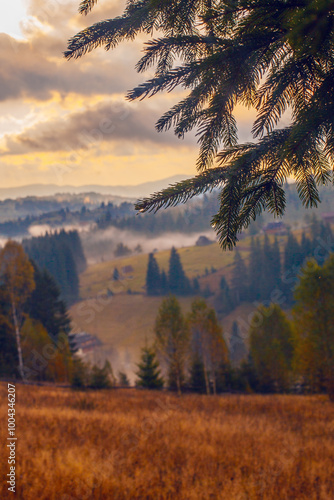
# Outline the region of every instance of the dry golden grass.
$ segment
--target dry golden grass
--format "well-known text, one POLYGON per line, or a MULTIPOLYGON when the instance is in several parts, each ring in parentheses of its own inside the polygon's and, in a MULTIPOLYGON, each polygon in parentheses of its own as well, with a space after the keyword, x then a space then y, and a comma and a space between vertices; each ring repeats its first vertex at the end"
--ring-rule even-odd
MULTIPOLYGON (((119 500, 145 499, 164 500, 222 499, 229 500, 278 499, 332 500, 334 489, 334 406, 321 396, 304 397, 290 396, 234 396, 211 397, 188 395, 181 398, 165 393, 138 391, 130 389, 99 392, 76 393, 66 389, 27 387, 17 386, 17 498, 24 500, 114 499, 119 500)), ((1 438, 3 444, 7 438, 5 424, 6 385, 1 383, 1 438)), ((0 488, 0 499, 13 497, 2 480, 0 488)), ((1 478, 7 474, 8 464, 1 460, 1 478)))
MULTIPOLYGON (((148 258, 148 254, 141 254, 92 265, 80 276, 80 296, 84 299, 94 296, 99 293, 105 291, 109 288, 115 293, 124 293, 129 287, 133 291, 144 293, 144 289, 148 258), (114 282, 112 278, 115 266, 121 271, 122 267, 131 265, 134 270, 131 279, 126 278, 119 282, 114 282)), ((229 273, 235 255, 231 252, 223 252, 217 242, 211 245, 202 247, 196 246, 181 248, 177 250, 179 254, 185 271, 190 278, 204 274, 206 268, 213 266, 217 269, 224 269, 229 273)), ((170 250, 155 253, 159 267, 167 272, 170 254, 170 250)), ((240 254, 247 259, 249 252, 249 239, 246 243, 239 244, 240 254)))
MULTIPOLYGON (((100 293, 105 293, 108 288, 117 294, 124 293, 130 288, 134 292, 144 293, 148 258, 148 254, 142 254, 119 258, 89 266, 85 272, 80 275, 80 295, 83 300, 89 298, 94 297, 100 293), (124 279, 118 282, 113 281, 113 271, 116 266, 120 272, 124 266, 132 266, 134 271, 129 275, 123 276, 124 279)), ((208 284, 212 290, 218 289, 222 274, 229 280, 231 275, 234 257, 234 253, 229 251, 223 251, 217 242, 208 246, 196 246, 177 248, 184 270, 191 279, 198 275, 203 276, 207 267, 209 271, 212 266, 220 271, 216 274, 210 274, 209 276, 201 278, 200 282, 203 289, 208 284)), ((170 250, 155 252, 155 257, 161 269, 168 271, 168 265, 170 254, 170 250)), ((249 255, 251 242, 251 238, 248 237, 238 243, 237 247, 241 255, 247 263, 249 255)), ((278 236, 280 248, 283 249, 286 241, 286 236, 278 236)), ((275 237, 271 234, 268 239, 273 242, 275 237)), ((259 238, 262 243, 265 237, 260 234, 259 238)), ((174 242, 171 239, 171 248, 174 242)))

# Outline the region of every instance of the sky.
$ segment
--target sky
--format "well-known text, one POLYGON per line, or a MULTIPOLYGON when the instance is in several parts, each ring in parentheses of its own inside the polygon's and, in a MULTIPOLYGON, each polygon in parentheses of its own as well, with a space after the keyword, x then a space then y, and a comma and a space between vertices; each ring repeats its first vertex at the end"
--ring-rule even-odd
MULTIPOLYGON (((126 92, 146 79, 145 75, 136 73, 134 66, 140 55, 144 39, 125 43, 107 53, 102 47, 77 60, 66 61, 62 56, 69 38, 84 28, 103 19, 114 17, 122 13, 124 0, 100 0, 88 17, 78 14, 79 0, 11 0, 0 4, 0 187, 13 187, 36 183, 80 186, 86 184, 115 185, 134 185, 182 174, 187 176, 196 174, 195 165, 198 149, 194 132, 181 141, 171 132, 157 133, 154 126, 158 118, 182 97, 181 90, 159 95, 144 101, 128 103, 125 98, 126 92)), ((248 139, 252 115, 240 109, 237 114, 240 127, 240 140, 248 139)))

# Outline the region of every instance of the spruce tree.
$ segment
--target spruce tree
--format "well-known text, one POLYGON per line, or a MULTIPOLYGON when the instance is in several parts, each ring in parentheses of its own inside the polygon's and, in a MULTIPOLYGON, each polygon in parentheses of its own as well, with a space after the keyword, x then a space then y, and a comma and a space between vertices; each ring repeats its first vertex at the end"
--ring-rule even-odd
POLYGON ((312 242, 306 235, 304 231, 303 230, 301 241, 300 248, 301 246, 301 251, 303 258, 303 259, 304 264, 308 257, 310 257, 312 253, 312 242))
MULTIPOLYGON (((73 254, 75 257, 76 264, 78 273, 82 273, 86 268, 87 266, 86 257, 85 257, 81 241, 78 231, 74 230, 67 232, 68 238, 68 240, 72 250, 73 254)), ((65 234, 67 233, 63 230, 65 234)))
POLYGON ((220 284, 220 289, 217 297, 215 300, 215 306, 216 310, 220 313, 228 314, 235 308, 234 302, 230 288, 224 276, 221 277, 220 284))
POLYGON ((238 250, 236 248, 235 253, 232 274, 232 289, 234 296, 234 298, 237 305, 244 301, 248 300, 248 276, 247 269, 243 260, 238 250))
POLYGON ((198 393, 205 394, 206 392, 206 385, 204 365, 203 362, 198 355, 195 354, 192 361, 190 369, 189 385, 191 390, 198 393))
POLYGON ((141 358, 141 362, 137 365, 139 369, 137 373, 138 379, 136 382, 137 386, 148 389, 162 389, 164 382, 160 375, 161 373, 154 349, 151 347, 145 346, 142 350, 141 358))
POLYGON ((280 289, 282 284, 281 281, 282 268, 281 263, 281 257, 279 245, 277 238, 276 236, 274 242, 272 249, 272 263, 271 267, 272 279, 273 288, 276 289, 280 289))
POLYGON ((0 313, 0 377, 14 377, 18 376, 17 367, 19 363, 18 353, 15 341, 15 335, 14 330, 12 326, 5 316, 0 313))
POLYGON ((30 317, 38 321, 40 321, 52 339, 56 340, 59 334, 62 332, 69 335, 70 329, 70 320, 68 316, 65 302, 60 297, 60 291, 55 279, 45 270, 41 272, 33 262, 34 272, 35 288, 28 300, 25 306, 26 311, 30 317))
POLYGON ((190 286, 189 281, 185 274, 179 255, 175 247, 172 247, 169 261, 168 282, 169 289, 170 293, 177 295, 187 295, 190 291, 190 286))
POLYGON ((112 387, 112 383, 111 379, 114 379, 112 369, 110 362, 106 360, 104 366, 101 368, 95 365, 92 368, 90 376, 90 380, 89 387, 96 389, 107 389, 112 387))
POLYGON ((120 277, 119 271, 118 271, 117 267, 115 267, 113 273, 113 279, 114 281, 118 281, 120 277))
POLYGON ((292 369, 293 349, 292 333, 291 324, 284 313, 279 306, 275 304, 267 308, 262 305, 258 307, 250 326, 250 352, 252 360, 260 385, 260 389, 264 392, 280 392, 288 391, 290 388, 292 369))
POLYGON ((119 371, 118 376, 118 382, 120 386, 124 387, 128 387, 130 386, 130 382, 126 373, 124 372, 119 371))
POLYGON ((146 277, 146 289, 147 295, 152 296, 159 295, 161 291, 161 279, 159 267, 153 253, 150 253, 148 263, 146 277))
POLYGON ((289 232, 288 237, 285 248, 284 255, 284 272, 288 273, 294 269, 300 267, 302 263, 302 253, 299 245, 293 233, 289 232))
POLYGON ((333 234, 331 229, 328 224, 320 223, 318 230, 318 236, 314 239, 313 243, 314 255, 316 260, 319 265, 323 265, 328 257, 330 252, 334 251, 333 238, 333 234))
POLYGON ((261 296, 261 284, 263 275, 262 262, 262 254, 263 250, 260 243, 259 239, 257 237, 256 239, 252 238, 251 243, 250 253, 249 260, 249 288, 248 293, 250 301, 255 301, 260 300, 261 296))
POLYGON ((199 281, 197 277, 195 277, 194 279, 193 277, 192 285, 193 293, 196 294, 200 293, 200 286, 199 281))
POLYGON ((270 302, 272 293, 278 285, 279 287, 280 279, 280 256, 277 239, 275 244, 271 244, 267 234, 266 233, 261 254, 262 266, 262 274, 260 284, 260 299, 267 302, 270 302))
POLYGON ((289 232, 284 252, 284 270, 282 278, 283 287, 287 301, 290 305, 293 301, 293 297, 294 289, 296 285, 298 273, 303 261, 302 252, 297 240, 293 234, 289 232))
POLYGON ((244 341, 241 336, 240 329, 237 321, 234 321, 232 325, 231 335, 230 338, 229 347, 230 361, 235 365, 239 365, 245 358, 247 354, 247 349, 245 345, 244 341))

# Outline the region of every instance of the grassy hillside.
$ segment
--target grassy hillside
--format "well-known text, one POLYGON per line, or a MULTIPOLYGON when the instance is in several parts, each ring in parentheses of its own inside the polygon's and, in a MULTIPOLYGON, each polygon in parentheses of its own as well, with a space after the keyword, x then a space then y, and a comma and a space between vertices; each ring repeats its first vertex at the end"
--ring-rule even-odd
MULTIPOLYGON (((162 297, 146 297, 144 289, 148 257, 146 253, 97 264, 89 267, 80 277, 80 293, 83 300, 72 307, 70 312, 73 323, 74 331, 86 331, 99 337, 104 344, 103 348, 95 352, 93 356, 88 356, 94 363, 107 357, 111 362, 115 371, 124 370, 133 378, 140 355, 140 349, 144 346, 146 339, 149 343, 153 338, 153 332, 155 320, 162 297), (113 281, 113 271, 116 266, 122 275, 122 279, 118 281, 113 281), (129 273, 122 273, 122 269, 128 265, 134 270, 129 273), (113 291, 113 296, 107 296, 108 289, 113 291), (131 289, 131 294, 126 292, 131 289)), ((186 247, 178 250, 185 271, 190 278, 200 275, 200 283, 202 290, 208 285, 211 291, 216 291, 219 287, 220 279, 224 275, 229 281, 235 252, 223 252, 217 243, 208 246, 200 247, 186 247), (206 268, 210 271, 212 266, 218 271, 214 273, 205 275, 206 268)), ((233 321, 237 320, 241 327, 242 333, 246 335, 251 318, 255 310, 255 306, 250 304, 242 304, 229 315, 221 318, 226 340, 228 341, 233 321)), ((168 270, 169 251, 162 251, 155 254, 156 258, 161 269, 168 270)), ((249 237, 238 244, 238 250, 247 262, 250 248, 249 237)), ((180 298, 184 312, 189 311, 191 302, 194 297, 180 298)), ((282 245, 286 237, 281 237, 280 241, 282 245)))
MULTIPOLYGON (((321 396, 201 396, 189 395, 179 398, 173 394, 131 390, 123 390, 77 393, 68 389, 17 385, 17 421, 18 449, 16 469, 16 494, 9 492, 5 478, 10 466, 5 459, 0 462, 0 499, 41 500, 81 499, 100 500, 197 500, 220 499, 237 500, 310 499, 329 500, 334 490, 334 436, 333 431, 334 405, 321 396)), ((5 423, 7 412, 7 387, 3 382, 0 386, 0 420, 5 423)), ((6 443, 7 429, 4 424, 0 428, 1 443, 6 443)))
MULTIPOLYGON (((140 254, 119 258, 89 266, 85 272, 80 276, 80 295, 82 299, 93 297, 100 293, 106 292, 108 288, 115 293, 125 293, 129 288, 133 292, 145 293, 145 281, 148 258, 148 254, 140 254), (115 266, 120 272, 122 279, 118 282, 113 281, 113 273, 115 266), (134 270, 127 273, 122 271, 123 267, 131 266, 134 270)), ((223 251, 217 242, 210 245, 201 247, 197 246, 178 248, 178 252, 184 269, 189 278, 193 278, 197 276, 202 276, 201 281, 201 285, 212 284, 212 291, 218 288, 221 276, 223 275, 229 280, 231 272, 234 255, 234 251, 223 251), (206 269, 211 270, 211 266, 217 269, 218 273, 204 277, 206 269)), ((161 270, 164 269, 167 273, 170 253, 170 250, 156 252, 155 256, 161 270)), ((238 243, 237 247, 241 255, 247 263, 250 249, 251 238, 245 238, 238 243)), ((282 249, 286 240, 286 236, 279 236, 277 241, 282 249)), ((301 231, 293 232, 299 240, 301 237, 301 231)), ((274 241, 274 236, 269 236, 270 241, 274 241)), ((262 234, 259 238, 261 242, 264 237, 262 234)), ((173 243, 171 240, 171 248, 173 243)))
MULTIPOLYGON (((109 289, 116 293, 125 292, 130 288, 134 292, 144 292, 145 281, 148 258, 148 254, 142 254, 121 258, 115 259, 111 261, 101 263, 90 266, 80 277, 80 292, 82 299, 86 299, 109 289), (122 278, 119 282, 113 281, 113 273, 115 266, 121 272, 122 278), (133 272, 123 274, 122 269, 127 266, 133 267, 133 272)), ((224 273, 229 277, 235 253, 228 251, 223 252, 217 242, 211 245, 201 247, 197 246, 187 247, 178 249, 179 254, 185 271, 190 278, 200 275, 204 275, 206 268, 210 270, 212 266, 219 270, 219 275, 224 273)), ((170 251, 160 251, 155 254, 159 267, 167 272, 170 251)), ((239 243, 238 248, 241 255, 247 260, 250 247, 250 239, 248 238, 239 243)))

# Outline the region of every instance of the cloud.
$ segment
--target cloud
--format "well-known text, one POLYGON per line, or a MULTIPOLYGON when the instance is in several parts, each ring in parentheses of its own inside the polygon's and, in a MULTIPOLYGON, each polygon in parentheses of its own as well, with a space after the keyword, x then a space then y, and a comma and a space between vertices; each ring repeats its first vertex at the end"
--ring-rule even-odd
POLYGON ((123 59, 116 57, 112 60, 98 60, 94 65, 94 59, 91 54, 83 61, 65 61, 60 54, 57 58, 48 57, 34 45, 31 46, 29 42, 16 40, 5 34, 0 34, 0 101, 5 101, 9 99, 32 98, 43 101, 51 98, 53 91, 65 95, 72 92, 89 96, 97 94, 103 95, 124 94, 128 88, 131 88, 131 80, 134 85, 136 81, 133 68, 134 64, 130 53, 123 59))
POLYGON ((112 17, 121 13, 119 2, 114 1, 111 6, 99 6, 93 16, 81 16, 77 11, 79 3, 74 0, 30 0, 28 8, 29 17, 22 24, 22 28, 25 39, 19 40, 3 33, 0 34, 0 102, 10 99, 33 98, 41 101, 50 99, 52 93, 56 91, 62 94, 66 94, 71 92, 88 96, 96 94, 104 95, 123 94, 138 82, 138 77, 134 67, 139 55, 140 43, 129 44, 118 47, 113 53, 98 49, 79 60, 66 61, 63 56, 69 38, 75 35, 77 31, 93 23, 106 17, 112 17))
POLYGON ((143 34, 136 40, 122 44, 110 52, 98 49, 77 60, 66 61, 62 56, 68 40, 80 30, 96 22, 122 14, 125 0, 110 0, 98 3, 87 17, 78 14, 79 0, 27 0, 29 17, 22 24, 24 38, 19 40, 0 32, 0 138, 0 172, 4 185, 11 186, 34 183, 83 184, 133 184, 178 174, 193 174, 197 149, 195 134, 188 134, 183 142, 178 140, 171 131, 158 134, 153 126, 158 118, 185 95, 178 90, 170 94, 163 93, 142 102, 126 103, 124 96, 128 90, 146 80, 147 76, 137 74, 134 67, 141 54, 142 44, 146 39, 143 34))
MULTIPOLYGON (((66 116, 40 122, 18 134, 5 135, 2 155, 18 155, 36 152, 46 152, 88 149, 97 145, 102 142, 113 142, 119 148, 119 142, 128 141, 132 144, 154 143, 174 146, 179 142, 172 133, 156 133, 154 126, 157 116, 156 111, 143 103, 138 106, 129 105, 120 101, 118 102, 107 100, 78 112, 70 113, 66 116)), ((191 146, 191 137, 182 142, 187 146, 191 146)))

